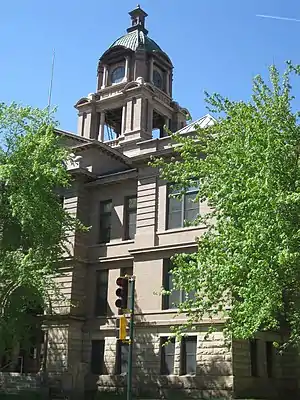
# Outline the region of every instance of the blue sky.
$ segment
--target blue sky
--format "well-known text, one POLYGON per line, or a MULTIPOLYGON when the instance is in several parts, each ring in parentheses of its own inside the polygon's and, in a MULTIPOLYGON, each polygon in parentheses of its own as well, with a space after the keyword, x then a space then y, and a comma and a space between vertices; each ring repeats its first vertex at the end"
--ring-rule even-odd
MULTIPOLYGON (((150 36, 168 53, 174 64, 174 98, 183 106, 188 107, 194 120, 206 113, 203 91, 218 92, 233 99, 248 99, 251 92, 251 79, 258 73, 266 74, 267 66, 274 62, 281 68, 288 59, 300 64, 299 40, 300 34, 300 22, 257 18, 255 14, 267 14, 300 19, 299 0, 254 0, 250 1, 232 0, 142 0, 140 5, 149 15, 147 22, 150 36)), ((53 47, 56 53, 52 100, 58 108, 57 117, 62 128, 72 131, 76 131, 76 111, 73 106, 79 98, 95 91, 97 62, 100 56, 116 38, 122 35, 130 24, 128 12, 136 6, 136 1, 126 0, 105 1, 101 0, 90 0, 86 2, 79 0, 11 0, 1 2, 0 29, 1 56, 0 69, 0 100, 9 103, 13 101, 31 106, 46 107, 47 101, 53 47)))

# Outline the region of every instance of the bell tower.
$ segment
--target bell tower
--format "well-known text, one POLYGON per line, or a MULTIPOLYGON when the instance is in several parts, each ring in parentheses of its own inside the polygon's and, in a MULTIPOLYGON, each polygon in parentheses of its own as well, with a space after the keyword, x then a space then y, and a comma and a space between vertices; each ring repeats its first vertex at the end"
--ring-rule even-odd
POLYGON ((104 53, 99 60, 97 71, 97 85, 96 92, 80 99, 75 106, 78 111, 78 134, 88 138, 98 140, 129 154, 136 146, 137 142, 151 139, 155 131, 155 137, 162 137, 167 135, 164 126, 174 132, 185 126, 187 110, 180 107, 172 98, 172 87, 173 65, 167 54, 148 35, 146 24, 147 13, 138 6, 130 12, 131 26, 127 29, 127 33, 116 40, 104 53))

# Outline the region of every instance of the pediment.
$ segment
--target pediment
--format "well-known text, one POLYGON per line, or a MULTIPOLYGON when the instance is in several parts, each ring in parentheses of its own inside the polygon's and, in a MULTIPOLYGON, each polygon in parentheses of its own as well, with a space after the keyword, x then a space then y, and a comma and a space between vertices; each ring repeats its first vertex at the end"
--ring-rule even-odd
POLYGON ((75 107, 85 104, 90 102, 90 99, 86 97, 82 97, 82 98, 78 100, 74 106, 75 107))

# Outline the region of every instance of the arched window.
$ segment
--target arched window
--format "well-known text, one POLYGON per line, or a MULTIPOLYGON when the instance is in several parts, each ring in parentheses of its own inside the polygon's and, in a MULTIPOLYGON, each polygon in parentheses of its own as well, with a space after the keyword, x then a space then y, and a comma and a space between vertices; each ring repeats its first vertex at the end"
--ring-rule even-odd
POLYGON ((111 76, 111 84, 123 82, 122 81, 125 75, 125 67, 123 66, 118 66, 112 71, 111 76))
POLYGON ((163 87, 163 81, 161 73, 157 70, 155 69, 153 72, 153 82, 156 87, 160 89, 164 88, 163 87))

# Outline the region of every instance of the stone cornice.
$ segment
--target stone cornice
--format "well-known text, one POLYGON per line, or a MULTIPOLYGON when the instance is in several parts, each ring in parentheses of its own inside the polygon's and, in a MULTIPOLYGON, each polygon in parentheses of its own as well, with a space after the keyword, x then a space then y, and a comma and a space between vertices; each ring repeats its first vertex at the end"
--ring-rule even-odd
POLYGON ((129 169, 131 170, 127 170, 113 173, 101 176, 99 176, 92 182, 87 183, 85 186, 88 187, 93 187, 95 186, 108 184, 123 181, 129 179, 133 179, 137 178, 138 173, 136 169, 129 169))

